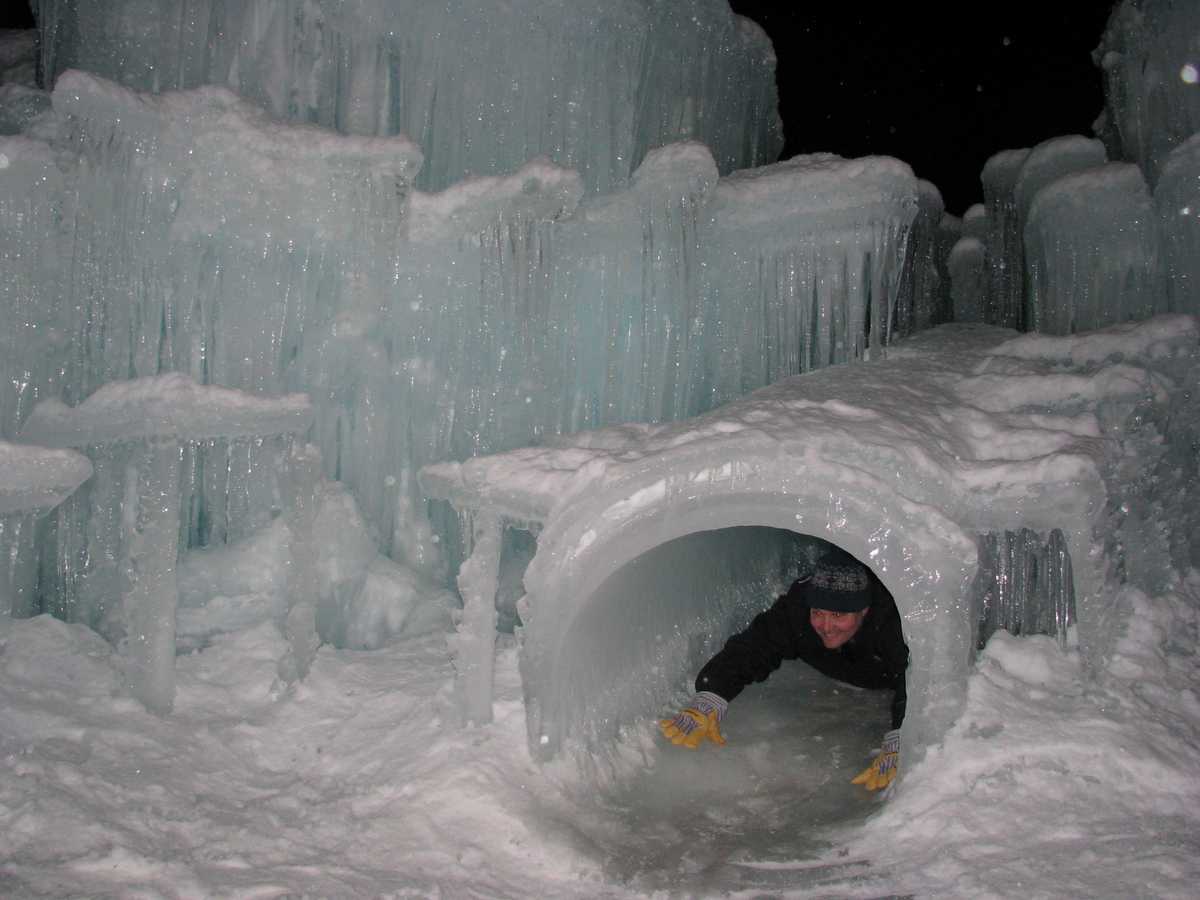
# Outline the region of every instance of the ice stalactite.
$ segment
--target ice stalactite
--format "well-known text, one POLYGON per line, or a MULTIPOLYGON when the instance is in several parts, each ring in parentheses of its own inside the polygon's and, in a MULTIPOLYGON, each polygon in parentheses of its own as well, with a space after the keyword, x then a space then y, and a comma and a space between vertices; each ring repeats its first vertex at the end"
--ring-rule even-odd
POLYGON ((976 618, 976 647, 981 649, 997 630, 1002 629, 1014 635, 1041 634, 1055 636, 1061 647, 1066 647, 1070 628, 1077 620, 1070 554, 1063 533, 1058 528, 1043 536, 1029 528, 984 534, 979 539, 979 567, 972 593, 972 602, 976 618))

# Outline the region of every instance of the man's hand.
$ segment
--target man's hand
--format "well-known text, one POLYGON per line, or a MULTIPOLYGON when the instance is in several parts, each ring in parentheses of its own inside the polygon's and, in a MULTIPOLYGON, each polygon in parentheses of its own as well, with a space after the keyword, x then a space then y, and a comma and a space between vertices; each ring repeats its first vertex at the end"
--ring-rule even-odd
POLYGON ((887 787, 892 783, 898 772, 900 741, 900 730, 893 730, 886 733, 877 756, 870 766, 854 778, 851 783, 864 785, 868 791, 875 791, 887 787))
POLYGON ((688 707, 681 711, 673 718, 659 720, 660 728, 664 736, 674 744, 683 746, 690 749, 695 749, 706 739, 723 746, 726 742, 719 729, 719 724, 728 707, 728 702, 719 696, 710 692, 700 692, 693 697, 688 707))

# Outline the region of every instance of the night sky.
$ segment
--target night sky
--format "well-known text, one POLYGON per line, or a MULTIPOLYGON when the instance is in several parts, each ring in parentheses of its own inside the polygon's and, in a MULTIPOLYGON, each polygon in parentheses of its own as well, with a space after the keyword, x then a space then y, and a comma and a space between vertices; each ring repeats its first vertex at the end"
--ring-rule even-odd
POLYGON ((888 7, 855 3, 804 3, 779 0, 731 0, 733 10, 761 24, 775 43, 781 109, 787 140, 783 157, 826 150, 847 157, 880 154, 898 157, 941 190, 948 211, 957 214, 983 198, 979 175, 988 157, 1003 149, 1031 146, 1047 138, 1075 133, 1088 135, 1103 106, 1102 76, 1091 60, 1113 4, 1110 0, 1054 0, 947 4, 917 0, 888 7), (967 10, 973 19, 991 14, 991 20, 968 21, 967 10))
MULTIPOLYGON (((983 197, 978 176, 988 157, 1002 149, 1028 147, 1055 135, 1088 134, 1103 105, 1102 76, 1091 60, 1112 6, 1111 0, 1018 0, 979 4, 910 0, 889 7, 851 2, 804 3, 799 0, 731 0, 732 9, 761 23, 775 44, 781 109, 787 140, 783 156, 826 151, 849 157, 876 154, 896 156, 911 165, 918 176, 937 184, 949 212, 959 214, 983 197)), ((32 27, 32 18, 21 2, 0 2, 0 26, 32 27)))

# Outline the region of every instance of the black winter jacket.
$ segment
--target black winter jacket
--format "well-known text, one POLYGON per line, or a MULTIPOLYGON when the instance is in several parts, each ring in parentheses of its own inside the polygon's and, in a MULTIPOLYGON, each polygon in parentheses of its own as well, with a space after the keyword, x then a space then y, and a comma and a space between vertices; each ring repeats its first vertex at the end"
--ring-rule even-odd
POLYGON ((723 649, 703 667, 696 679, 696 691, 710 691, 731 702, 749 683, 763 681, 786 659, 800 659, 829 677, 863 688, 893 690, 892 728, 900 728, 906 709, 906 672, 910 654, 902 636, 900 616, 891 595, 873 578, 876 596, 859 630, 847 643, 834 650, 827 649, 809 622, 809 607, 805 600, 807 581, 798 581, 768 609, 757 616, 745 630, 729 638, 723 649))

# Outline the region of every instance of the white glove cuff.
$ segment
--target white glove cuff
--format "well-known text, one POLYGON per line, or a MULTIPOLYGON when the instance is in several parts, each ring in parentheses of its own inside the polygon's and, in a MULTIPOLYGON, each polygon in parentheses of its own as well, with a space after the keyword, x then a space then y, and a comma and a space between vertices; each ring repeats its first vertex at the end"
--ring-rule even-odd
POLYGON ((900 748, 900 730, 896 729, 886 733, 881 744, 881 752, 886 753, 898 753, 900 748))
POLYGON ((728 701, 716 694, 705 691, 696 693, 689 706, 704 715, 715 711, 718 723, 722 720, 728 708, 728 701))

